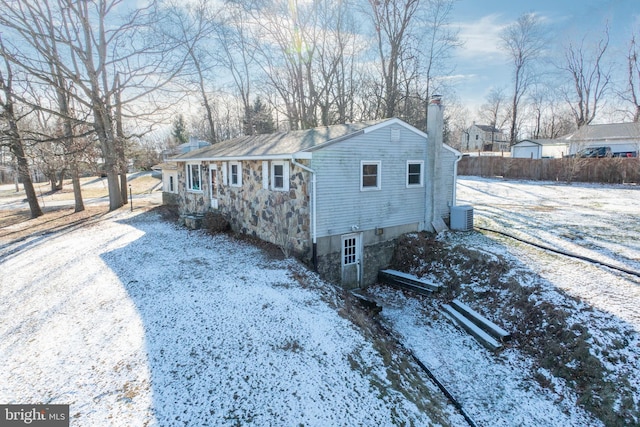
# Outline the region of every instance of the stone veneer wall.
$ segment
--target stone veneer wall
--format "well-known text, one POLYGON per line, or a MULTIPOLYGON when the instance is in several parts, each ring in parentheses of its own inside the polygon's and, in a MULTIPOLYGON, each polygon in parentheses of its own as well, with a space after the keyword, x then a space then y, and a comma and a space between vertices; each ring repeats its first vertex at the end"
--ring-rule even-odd
MULTIPOLYGON (((378 271, 388 267, 395 251, 397 240, 393 240, 382 242, 364 246, 363 251, 363 257, 362 286, 364 287, 376 283, 378 275, 378 271)), ((334 283, 342 283, 342 275, 341 252, 334 252, 318 256, 318 272, 324 279, 334 283)))
MULTIPOLYGON (((242 187, 233 187, 229 185, 223 185, 220 172, 222 168, 222 162, 216 162, 218 170, 218 211, 228 219, 234 231, 254 236, 281 247, 286 254, 296 256, 308 262, 311 256, 310 243, 310 207, 307 184, 305 178, 306 173, 290 166, 289 191, 283 191, 264 189, 262 182, 262 161, 242 161, 242 187)), ((216 210, 211 208, 208 165, 203 168, 203 192, 199 193, 185 192, 185 166, 181 163, 178 170, 179 199, 180 215, 199 214, 216 210)))

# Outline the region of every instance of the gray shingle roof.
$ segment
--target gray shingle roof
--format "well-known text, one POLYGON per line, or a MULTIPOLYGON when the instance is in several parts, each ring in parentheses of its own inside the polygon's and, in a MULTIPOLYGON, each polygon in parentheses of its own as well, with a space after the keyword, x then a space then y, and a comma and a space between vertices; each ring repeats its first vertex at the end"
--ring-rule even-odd
POLYGON ((483 125, 475 124, 476 127, 485 132, 490 132, 499 133, 502 131, 490 125, 483 125))
POLYGON ((557 139, 524 139, 518 142, 517 146, 519 143, 528 141, 539 145, 550 145, 548 146, 555 145, 566 145, 570 142, 565 140, 557 139))
POLYGON ((590 141, 595 140, 602 141, 624 139, 631 139, 640 140, 640 123, 615 123, 613 124, 601 124, 584 126, 574 132, 558 139, 567 140, 571 142, 578 141, 590 141))
POLYGON ((322 145, 354 135, 366 128, 390 119, 352 124, 343 124, 298 131, 293 131, 240 137, 218 143, 211 146, 173 157, 170 160, 199 160, 229 157, 258 157, 285 155, 289 155, 303 151, 310 151, 322 145))

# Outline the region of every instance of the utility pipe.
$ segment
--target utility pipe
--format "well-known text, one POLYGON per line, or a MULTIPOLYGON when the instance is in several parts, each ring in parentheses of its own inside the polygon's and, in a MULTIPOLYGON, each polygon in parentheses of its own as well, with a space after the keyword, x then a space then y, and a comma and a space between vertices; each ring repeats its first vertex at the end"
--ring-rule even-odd
POLYGON ((300 163, 292 156, 291 160, 293 164, 310 173, 312 178, 311 182, 312 186, 311 195, 311 206, 310 217, 311 227, 312 249, 312 260, 314 269, 317 273, 318 262, 317 257, 316 219, 317 215, 316 208, 316 171, 300 163))

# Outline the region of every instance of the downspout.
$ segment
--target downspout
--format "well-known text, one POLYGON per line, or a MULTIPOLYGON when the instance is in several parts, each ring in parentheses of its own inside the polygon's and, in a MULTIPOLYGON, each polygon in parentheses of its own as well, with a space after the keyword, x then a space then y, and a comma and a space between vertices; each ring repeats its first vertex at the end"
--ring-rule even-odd
POLYGON ((456 159, 454 163, 453 187, 452 196, 452 201, 451 206, 456 206, 457 194, 457 190, 458 168, 458 164, 459 162, 462 158, 462 154, 459 154, 456 159))
POLYGON ((302 169, 310 173, 312 178, 311 203, 310 219, 311 227, 312 253, 312 260, 314 271, 317 272, 318 268, 317 250, 316 223, 316 172, 312 169, 300 163, 293 157, 291 157, 292 163, 302 169))

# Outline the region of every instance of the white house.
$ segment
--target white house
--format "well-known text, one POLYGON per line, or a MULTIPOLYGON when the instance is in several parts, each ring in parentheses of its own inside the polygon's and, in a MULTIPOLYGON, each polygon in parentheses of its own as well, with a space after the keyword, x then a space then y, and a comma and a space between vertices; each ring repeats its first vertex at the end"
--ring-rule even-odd
POLYGON ((528 158, 532 159, 551 158, 561 158, 568 154, 569 154, 569 144, 567 141, 551 139, 524 139, 511 147, 511 158, 528 158))
POLYGON ((475 123, 461 134, 461 149, 464 151, 508 151, 508 141, 506 136, 501 130, 489 125, 480 125, 475 123))
POLYGON ((634 152, 636 157, 640 149, 640 123, 615 123, 613 124, 600 124, 583 126, 574 132, 558 139, 570 144, 569 154, 574 154, 584 149, 602 147, 608 147, 611 155, 632 155, 634 152))
POLYGON ((235 231, 252 235, 279 246, 311 264, 326 278, 350 288, 374 283, 379 269, 388 266, 395 246, 395 239, 404 233, 434 229, 433 224, 449 220, 451 206, 455 204, 456 169, 461 153, 442 143, 443 121, 443 108, 437 99, 429 107, 428 135, 396 118, 366 123, 337 125, 306 130, 240 137, 174 157, 178 170, 178 202, 180 214, 186 218, 212 211, 223 214, 235 231))

